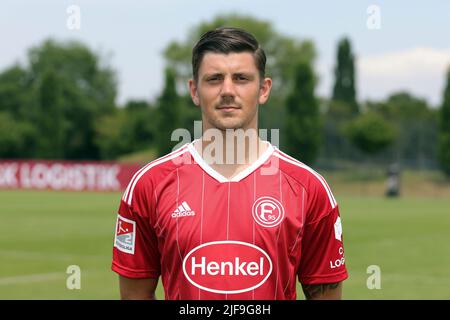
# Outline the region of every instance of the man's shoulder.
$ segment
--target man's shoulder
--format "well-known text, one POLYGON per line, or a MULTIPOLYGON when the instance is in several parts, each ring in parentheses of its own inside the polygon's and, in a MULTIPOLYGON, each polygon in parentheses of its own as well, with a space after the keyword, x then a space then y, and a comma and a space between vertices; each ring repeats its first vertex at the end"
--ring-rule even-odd
POLYGON ((184 165, 189 162, 190 158, 190 154, 188 151, 188 146, 187 144, 175 150, 148 163, 139 169, 135 174, 136 178, 140 176, 144 178, 154 178, 160 174, 166 175, 170 172, 184 165))
POLYGON ((276 148, 274 155, 279 161, 279 167, 281 171, 302 183, 315 183, 325 180, 320 174, 309 166, 299 160, 276 148))
POLYGON ((325 199, 328 199, 333 209, 337 204, 330 187, 324 177, 314 169, 295 158, 283 152, 277 148, 274 153, 274 155, 279 162, 278 166, 281 171, 302 186, 308 194, 323 195, 325 199))
POLYGON ((127 203, 131 204, 131 200, 135 192, 140 189, 153 189, 155 186, 172 172, 190 161, 190 154, 186 145, 185 145, 170 153, 156 159, 148 163, 139 169, 132 177, 124 193, 123 198, 127 203))

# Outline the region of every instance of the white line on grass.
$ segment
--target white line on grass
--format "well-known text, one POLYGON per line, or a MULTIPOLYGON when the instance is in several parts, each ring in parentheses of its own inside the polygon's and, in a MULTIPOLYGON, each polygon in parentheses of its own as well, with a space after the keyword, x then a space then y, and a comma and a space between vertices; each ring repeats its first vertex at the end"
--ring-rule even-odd
POLYGON ((44 256, 46 259, 59 260, 72 260, 82 258, 80 259, 98 260, 102 260, 110 258, 110 255, 77 254, 55 253, 42 252, 32 251, 6 250, 0 250, 0 256, 10 257, 15 258, 33 260, 37 258, 42 259, 44 256))
POLYGON ((0 278, 0 285, 7 285, 21 283, 42 282, 59 279, 65 278, 67 275, 64 273, 59 272, 57 273, 49 273, 35 274, 18 276, 10 277, 0 278))

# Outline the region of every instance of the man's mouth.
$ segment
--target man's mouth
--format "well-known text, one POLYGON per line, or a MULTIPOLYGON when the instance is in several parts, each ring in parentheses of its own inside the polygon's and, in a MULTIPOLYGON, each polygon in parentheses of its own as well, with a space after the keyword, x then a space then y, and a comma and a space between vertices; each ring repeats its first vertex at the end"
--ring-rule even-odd
POLYGON ((222 105, 216 108, 222 111, 228 112, 233 111, 238 109, 242 109, 240 107, 232 105, 222 105))

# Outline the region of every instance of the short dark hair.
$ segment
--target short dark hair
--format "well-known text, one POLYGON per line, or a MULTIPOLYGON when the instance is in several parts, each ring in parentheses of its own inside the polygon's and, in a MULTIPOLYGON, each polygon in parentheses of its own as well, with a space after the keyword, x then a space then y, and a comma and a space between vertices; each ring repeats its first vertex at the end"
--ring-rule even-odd
POLYGON ((260 78, 263 79, 265 74, 266 57, 265 53, 253 35, 243 29, 228 27, 221 27, 207 32, 202 35, 197 43, 194 47, 192 53, 192 64, 194 81, 198 81, 198 72, 205 53, 210 52, 227 54, 232 53, 248 52, 253 53, 255 63, 260 75, 260 78))

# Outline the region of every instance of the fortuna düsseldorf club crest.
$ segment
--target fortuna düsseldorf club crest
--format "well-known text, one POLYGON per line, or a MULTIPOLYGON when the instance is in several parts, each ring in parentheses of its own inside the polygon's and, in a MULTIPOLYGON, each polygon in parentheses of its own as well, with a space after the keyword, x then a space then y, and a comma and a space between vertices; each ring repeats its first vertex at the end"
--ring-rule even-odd
POLYGON ((257 199, 253 205, 252 211, 253 217, 258 224, 264 227, 274 227, 280 224, 284 217, 284 209, 282 205, 279 201, 271 197, 265 196, 257 199))

